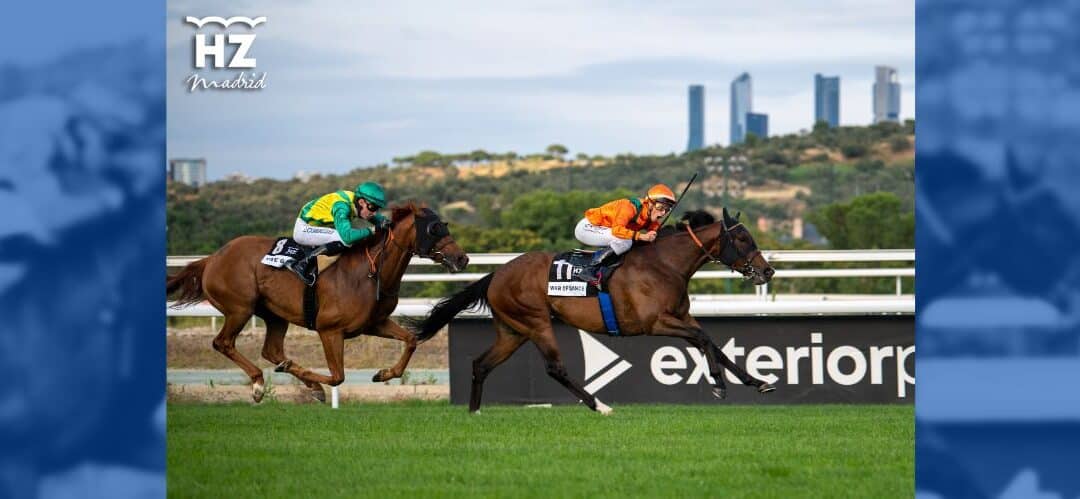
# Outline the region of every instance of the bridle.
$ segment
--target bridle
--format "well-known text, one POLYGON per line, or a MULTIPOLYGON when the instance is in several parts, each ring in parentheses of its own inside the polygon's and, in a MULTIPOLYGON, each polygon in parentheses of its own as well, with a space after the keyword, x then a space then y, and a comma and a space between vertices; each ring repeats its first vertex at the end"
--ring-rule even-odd
POLYGON ((739 223, 730 227, 722 222, 722 232, 710 249, 706 249, 691 227, 687 223, 686 230, 694 242, 701 250, 708 261, 712 263, 725 265, 743 275, 744 280, 751 280, 758 276, 758 271, 750 262, 762 252, 756 248, 746 255, 740 255, 734 244, 727 244, 728 241, 732 241, 731 230, 743 224, 739 223), (740 258, 744 258, 744 264, 736 269, 734 265, 740 258), (734 253, 733 257, 727 256, 728 250, 734 253), (715 247, 716 256, 712 255, 715 247), (725 262, 725 257, 729 258, 725 262))
POLYGON ((421 217, 414 216, 414 224, 417 232, 416 241, 423 239, 425 244, 421 245, 415 250, 398 242, 391 227, 386 230, 387 234, 384 238, 380 249, 376 255, 380 259, 377 265, 374 258, 368 251, 366 254, 370 264, 368 277, 376 280, 376 302, 384 292, 392 297, 396 297, 397 293, 389 293, 384 291, 381 286, 381 276, 379 272, 386 254, 386 246, 389 242, 403 252, 407 261, 414 255, 437 261, 435 257, 443 257, 443 261, 447 261, 441 250, 451 243, 448 230, 445 223, 438 220, 437 215, 431 212, 435 217, 435 222, 426 224, 425 231, 428 237, 421 237, 421 228, 415 221, 421 217), (431 245, 426 244, 430 239, 431 245))
POLYGON ((410 256, 415 255, 435 261, 440 257, 446 262, 445 255, 442 250, 452 243, 446 223, 438 219, 434 212, 430 212, 430 216, 434 216, 435 221, 427 223, 423 229, 416 221, 422 219, 419 215, 414 217, 416 232, 417 249, 413 249, 402 245, 391 237, 393 244, 410 256))

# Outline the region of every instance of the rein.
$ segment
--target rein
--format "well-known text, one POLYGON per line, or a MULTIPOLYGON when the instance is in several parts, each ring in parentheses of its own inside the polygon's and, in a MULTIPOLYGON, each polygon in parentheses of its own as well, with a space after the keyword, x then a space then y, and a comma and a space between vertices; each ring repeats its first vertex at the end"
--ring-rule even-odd
MULTIPOLYGON (((376 294, 375 301, 378 302, 383 292, 381 284, 381 276, 379 271, 384 261, 386 250, 387 241, 394 242, 395 246, 401 247, 395 241, 393 230, 387 230, 388 235, 384 239, 380 248, 376 255, 379 259, 379 265, 376 264, 375 259, 370 252, 370 246, 365 248, 365 253, 366 257, 369 262, 369 270, 368 277, 376 280, 376 294)), ((390 297, 396 297, 398 294, 391 294, 390 297)))

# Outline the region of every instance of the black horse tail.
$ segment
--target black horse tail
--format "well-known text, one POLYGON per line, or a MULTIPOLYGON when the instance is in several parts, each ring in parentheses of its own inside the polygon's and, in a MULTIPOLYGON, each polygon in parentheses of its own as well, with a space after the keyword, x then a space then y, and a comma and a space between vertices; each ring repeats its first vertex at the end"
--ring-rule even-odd
POLYGON ((494 272, 469 285, 463 290, 454 295, 440 300, 425 319, 415 324, 416 335, 419 342, 426 341, 434 336, 458 314, 465 309, 488 305, 487 293, 494 274, 494 272))
POLYGON ((167 276, 166 287, 166 294, 167 296, 179 293, 176 298, 176 302, 172 308, 180 308, 203 300, 205 297, 202 284, 202 277, 208 258, 203 258, 187 265, 179 272, 171 276, 167 276))

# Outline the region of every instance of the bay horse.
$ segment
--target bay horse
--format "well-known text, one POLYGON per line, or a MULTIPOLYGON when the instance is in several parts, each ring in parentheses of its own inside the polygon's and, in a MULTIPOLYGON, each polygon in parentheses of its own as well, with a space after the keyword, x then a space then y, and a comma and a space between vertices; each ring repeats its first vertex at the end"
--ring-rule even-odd
POLYGON ((303 306, 304 284, 291 272, 262 264, 261 259, 273 248, 275 237, 242 236, 232 240, 210 256, 191 263, 166 281, 166 294, 178 293, 176 308, 206 299, 224 315, 224 324, 213 341, 213 348, 239 365, 252 380, 252 398, 257 403, 262 400, 265 389, 262 371, 235 348, 236 338, 252 315, 262 318, 267 326, 261 356, 275 365, 278 372, 288 372, 303 382, 317 400, 325 402, 324 384, 336 386, 344 381, 344 340, 363 334, 395 339, 406 343, 402 356, 394 366, 379 371, 372 380, 377 383, 402 376, 418 342, 414 334, 389 318, 397 306, 400 281, 413 254, 439 262, 452 273, 463 271, 469 258, 452 237, 445 223, 431 209, 409 203, 391 208, 391 227, 345 250, 335 264, 326 269, 315 284, 320 307, 315 322, 330 372, 328 376, 311 371, 288 359, 284 352, 284 338, 289 324, 305 325, 303 306))
MULTIPOLYGON (((692 275, 707 262, 723 263, 758 285, 768 283, 775 272, 758 249, 750 231, 724 210, 720 223, 705 211, 690 212, 683 218, 697 223, 680 222, 676 230, 657 238, 652 244, 638 244, 624 257, 620 268, 611 277, 607 287, 613 301, 619 328, 624 336, 649 335, 683 338, 706 356, 714 384, 713 393, 719 399, 727 396, 720 365, 734 373, 744 384, 754 386, 762 393, 774 391, 773 385, 751 376, 727 357, 689 313, 688 283, 692 275)), ((495 344, 474 360, 469 412, 479 412, 484 380, 493 369, 507 359, 526 341, 532 341, 545 359, 547 373, 593 410, 606 415, 613 410, 567 376, 550 319, 554 316, 571 326, 593 334, 607 334, 597 298, 548 296, 546 284, 555 253, 535 251, 523 254, 456 294, 438 302, 427 317, 415 325, 421 342, 431 338, 465 308, 487 305, 491 311, 496 332, 495 344)))

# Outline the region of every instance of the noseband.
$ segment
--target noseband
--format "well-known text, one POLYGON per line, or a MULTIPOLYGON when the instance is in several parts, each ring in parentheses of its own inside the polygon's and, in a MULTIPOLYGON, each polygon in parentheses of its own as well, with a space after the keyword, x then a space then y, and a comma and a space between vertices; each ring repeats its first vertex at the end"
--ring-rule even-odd
POLYGON ((721 244, 721 240, 731 241, 730 230, 742 223, 729 227, 722 225, 723 230, 712 247, 716 249, 717 256, 714 256, 712 251, 706 249, 691 227, 687 225, 686 230, 694 242, 701 250, 709 262, 727 266, 731 269, 738 272, 743 275, 744 280, 750 280, 754 278, 758 275, 758 271, 751 263, 753 259, 761 253, 759 249, 756 248, 746 255, 739 255, 737 249, 732 243, 731 247, 735 252, 735 257, 729 262, 723 261, 723 253, 728 244, 721 244), (741 256, 744 260, 744 265, 737 268, 733 265, 741 256))

